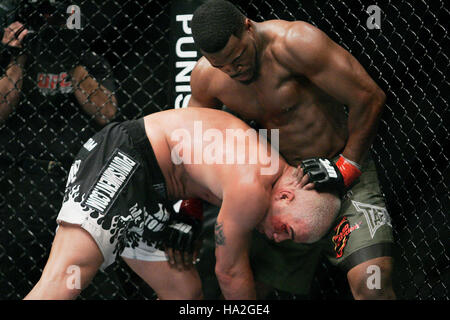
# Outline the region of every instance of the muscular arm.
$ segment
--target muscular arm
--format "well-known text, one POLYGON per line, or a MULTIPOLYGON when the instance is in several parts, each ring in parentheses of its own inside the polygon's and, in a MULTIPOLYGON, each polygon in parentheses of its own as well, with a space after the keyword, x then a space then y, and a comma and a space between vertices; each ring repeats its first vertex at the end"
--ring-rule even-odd
POLYGON ((15 107, 16 107, 19 100, 20 90, 21 92, 23 81, 23 73, 24 65, 26 60, 26 56, 20 56, 14 61, 13 61, 7 66, 5 74, 0 80, 0 121, 5 121, 9 116, 15 107))
POLYGON ((214 72, 209 64, 205 58, 201 58, 197 63, 193 70, 191 74, 191 79, 190 83, 191 89, 191 97, 188 103, 188 107, 207 107, 211 108, 218 109, 222 107, 222 102, 216 98, 212 92, 211 87, 212 73, 214 72))
MULTIPOLYGON (((5 74, 0 80, 0 122, 6 120, 17 105, 22 88, 24 68, 27 58, 25 54, 17 57, 13 57, 9 65, 7 66, 5 74)), ((6 46, 11 46, 11 48, 21 48, 22 44, 21 43, 29 31, 25 28, 24 29, 22 23, 15 21, 4 30, 2 41, 2 44, 6 46), (21 28, 22 30, 18 36, 15 35, 21 28)))
POLYGON ((348 106, 349 110, 348 125, 349 137, 343 153, 345 157, 358 163, 362 161, 375 138, 379 121, 385 101, 385 94, 371 78, 357 60, 347 51, 335 43, 323 32, 309 24, 302 22, 295 22, 288 31, 281 49, 280 60, 289 68, 295 72, 304 75, 317 86, 340 102, 348 106))
POLYGON ((267 197, 259 189, 260 187, 253 187, 236 190, 231 193, 224 196, 224 200, 215 225, 216 261, 215 271, 223 294, 226 299, 233 299, 237 300, 250 299, 256 299, 256 295, 253 276, 250 266, 249 257, 249 244, 252 231, 262 218, 267 209, 266 202, 267 197), (248 196, 243 195, 253 194, 250 201, 248 196))
POLYGON ((95 116, 95 120, 101 125, 104 125, 114 118, 117 108, 117 100, 114 94, 100 84, 88 74, 87 70, 80 65, 73 70, 72 79, 75 92, 75 96, 84 111, 89 114, 95 116))

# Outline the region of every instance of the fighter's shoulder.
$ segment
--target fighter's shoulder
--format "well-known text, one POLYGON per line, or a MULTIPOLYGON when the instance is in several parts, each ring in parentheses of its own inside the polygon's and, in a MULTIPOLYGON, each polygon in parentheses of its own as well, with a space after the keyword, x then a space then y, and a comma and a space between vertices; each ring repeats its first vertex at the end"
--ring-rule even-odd
POLYGON ((315 43, 319 41, 323 40, 324 33, 318 28, 307 22, 303 21, 290 21, 285 26, 285 31, 282 36, 278 39, 280 43, 288 47, 300 42, 301 44, 310 43, 315 43))
POLYGON ((199 80, 206 82, 211 81, 211 80, 219 75, 218 70, 212 66, 208 60, 203 56, 197 62, 191 73, 191 78, 193 77, 199 80))
POLYGON ((326 44, 327 38, 323 31, 309 23, 304 21, 286 21, 283 25, 283 32, 280 32, 273 42, 272 51, 277 58, 284 60, 294 57, 299 58, 303 57, 307 59, 314 57, 323 47, 324 44, 326 44))
POLYGON ((201 86, 203 91, 206 87, 211 89, 215 82, 222 76, 220 71, 213 67, 205 57, 201 57, 197 62, 191 73, 191 86, 201 86))

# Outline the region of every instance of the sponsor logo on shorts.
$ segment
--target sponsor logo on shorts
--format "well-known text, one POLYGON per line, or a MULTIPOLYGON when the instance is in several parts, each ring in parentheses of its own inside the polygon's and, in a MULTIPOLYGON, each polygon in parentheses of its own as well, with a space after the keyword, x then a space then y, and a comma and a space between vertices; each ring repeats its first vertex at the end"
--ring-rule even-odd
POLYGON ((75 160, 72 165, 69 172, 67 181, 66 185, 66 189, 70 184, 73 184, 76 179, 76 176, 78 172, 81 162, 81 160, 75 160))
POLYGON ((102 214, 106 214, 110 208, 137 168, 139 164, 132 157, 117 149, 115 151, 106 164, 103 169, 98 180, 91 189, 83 203, 85 205, 93 209, 102 214))
POLYGON ((145 227, 149 230, 153 232, 159 232, 164 229, 166 225, 169 220, 170 216, 169 212, 167 212, 162 204, 158 203, 158 208, 160 209, 156 212, 150 212, 147 216, 145 222, 145 227))
POLYGON ((162 234, 170 218, 170 213, 166 211, 163 205, 159 203, 148 206, 141 206, 137 203, 129 209, 129 214, 125 217, 115 218, 113 225, 116 229, 124 230, 125 236, 123 239, 124 243, 119 243, 115 251, 120 252, 126 247, 134 249, 134 248, 139 247, 141 242, 146 243, 149 247, 160 248, 162 234))
POLYGON ((336 258, 341 258, 343 255, 344 249, 346 246, 351 233, 355 230, 360 228, 361 222, 351 226, 347 218, 348 217, 343 217, 339 224, 334 228, 335 232, 335 234, 332 238, 332 240, 334 244, 334 249, 336 253, 336 258))
POLYGON ((90 152, 91 151, 97 146, 97 142, 95 142, 92 138, 88 138, 90 139, 82 146, 90 152))
POLYGON ((358 202, 352 200, 352 204, 353 204, 357 211, 364 213, 365 218, 366 218, 370 233, 372 240, 377 230, 382 226, 385 225, 392 227, 391 220, 386 208, 376 206, 358 202))

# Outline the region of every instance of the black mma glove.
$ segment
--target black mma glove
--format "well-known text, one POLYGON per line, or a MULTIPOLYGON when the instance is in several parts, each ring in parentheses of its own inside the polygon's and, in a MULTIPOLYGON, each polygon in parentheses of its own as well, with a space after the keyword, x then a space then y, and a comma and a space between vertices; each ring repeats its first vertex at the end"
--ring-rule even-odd
POLYGON ((341 154, 336 164, 325 158, 314 158, 303 160, 300 166, 303 170, 303 172, 309 176, 309 182, 313 182, 317 190, 336 190, 341 196, 361 174, 361 169, 359 165, 354 162, 347 159, 341 154))
POLYGON ((201 229, 202 225, 202 221, 187 215, 180 212, 173 218, 170 224, 166 229, 166 236, 164 242, 165 248, 172 248, 173 250, 177 250, 184 253, 185 252, 192 254, 194 251, 196 246, 195 245, 196 241, 200 238, 201 229))

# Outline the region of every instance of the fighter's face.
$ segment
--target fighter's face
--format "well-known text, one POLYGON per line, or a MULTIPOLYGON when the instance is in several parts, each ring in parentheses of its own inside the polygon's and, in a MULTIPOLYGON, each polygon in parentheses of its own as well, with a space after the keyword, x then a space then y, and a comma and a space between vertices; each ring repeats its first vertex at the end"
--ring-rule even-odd
POLYGON ((244 30, 240 38, 233 35, 230 38, 225 48, 218 52, 213 54, 205 53, 203 54, 213 67, 217 68, 225 73, 233 79, 242 82, 249 82, 255 77, 257 70, 257 55, 255 41, 251 34, 248 30, 244 30))
POLYGON ((300 233, 298 229, 299 228, 298 223, 293 214, 289 213, 287 204, 279 200, 275 200, 272 204, 270 209, 268 213, 261 223, 258 225, 257 230, 271 240, 279 242, 287 240, 291 240, 295 242, 299 242, 302 240, 296 235, 300 233))

